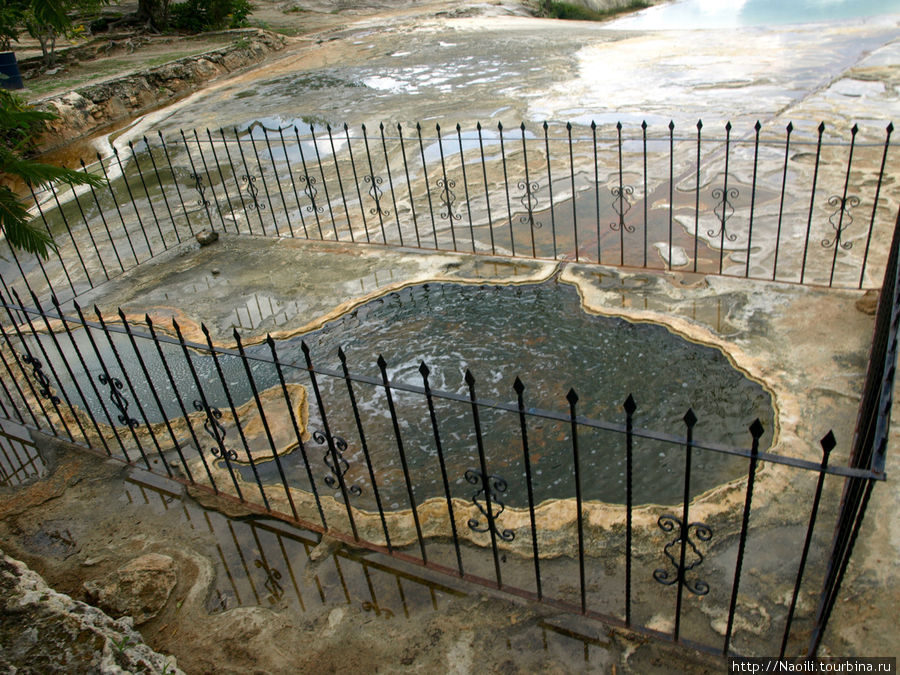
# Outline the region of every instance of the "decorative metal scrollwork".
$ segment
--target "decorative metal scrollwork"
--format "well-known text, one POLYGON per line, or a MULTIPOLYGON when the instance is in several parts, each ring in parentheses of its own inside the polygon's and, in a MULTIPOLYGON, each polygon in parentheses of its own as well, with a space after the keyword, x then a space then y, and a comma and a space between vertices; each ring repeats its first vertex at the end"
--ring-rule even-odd
POLYGON ((491 531, 505 541, 512 541, 515 537, 515 532, 507 529, 500 530, 497 526, 496 520, 506 508, 503 502, 499 497, 509 488, 507 482, 501 477, 490 475, 485 479, 482 473, 474 469, 468 469, 464 475, 466 481, 473 485, 481 485, 480 489, 473 494, 472 499, 473 503, 487 520, 487 524, 483 526, 478 518, 470 518, 467 523, 469 528, 476 532, 486 532, 491 531), (492 507, 490 514, 486 506, 488 500, 499 508, 495 513, 492 507))
POLYGON ((40 386, 38 392, 40 396, 51 401, 55 405, 59 405, 61 399, 52 393, 51 387, 51 383, 42 369, 42 363, 36 358, 25 354, 22 358, 23 362, 32 367, 34 376, 40 386))
POLYGON ((728 233, 726 229, 727 220, 734 214, 735 210, 731 200, 735 200, 739 197, 740 193, 737 188, 731 188, 726 191, 720 188, 716 188, 712 190, 712 196, 718 203, 714 210, 714 214, 719 218, 720 224, 720 229, 708 230, 708 236, 713 237, 722 235, 729 241, 735 241, 738 235, 728 233))
MULTIPOLYGON (((331 448, 328 442, 328 438, 324 432, 318 430, 313 433, 313 438, 319 445, 329 445, 322 459, 331 472, 322 479, 332 489, 339 487, 350 466, 348 461, 342 455, 349 447, 346 440, 338 436, 331 436, 337 462, 337 467, 332 462, 333 458, 331 448)), ((358 496, 362 493, 362 489, 356 485, 350 485, 346 488, 351 495, 358 496)))
POLYGON ((520 222, 524 224, 528 224, 533 227, 539 229, 543 226, 542 222, 534 220, 533 212, 539 201, 535 193, 541 188, 537 182, 518 181, 517 188, 524 191, 520 198, 520 203, 527 209, 528 213, 520 218, 520 222))
POLYGON ((849 241, 843 241, 841 237, 842 233, 853 223, 853 218, 849 209, 859 206, 860 202, 859 198, 855 196, 851 196, 844 198, 835 195, 828 198, 828 205, 832 207, 836 207, 834 213, 829 217, 829 221, 835 231, 835 235, 833 239, 826 238, 822 240, 822 247, 827 249, 833 247, 837 244, 845 250, 850 250, 854 244, 849 241))
POLYGON ((257 179, 256 177, 245 173, 240 179, 247 185, 244 188, 248 196, 252 201, 248 206, 251 210, 265 210, 265 204, 260 203, 258 199, 259 189, 255 184, 257 179))
POLYGON ((132 428, 139 426, 139 422, 135 419, 130 417, 127 412, 129 405, 129 401, 122 395, 123 383, 117 378, 109 376, 105 373, 98 375, 98 380, 101 384, 110 388, 110 400, 119 411, 118 421, 132 428))
POLYGON ((617 232, 621 227, 625 231, 631 233, 635 231, 634 225, 625 224, 625 216, 633 206, 629 199, 634 193, 634 188, 629 185, 620 187, 618 186, 611 188, 611 193, 614 198, 612 205, 613 209, 619 217, 619 221, 610 223, 610 229, 617 232))
POLYGON ((205 413, 204 430, 216 441, 216 445, 211 447, 210 451, 213 456, 218 458, 220 457, 230 461, 235 461, 238 457, 236 451, 224 447, 224 439, 227 431, 219 421, 222 416, 221 411, 217 408, 205 406, 201 400, 193 400, 193 406, 196 411, 205 413))
POLYGON ((210 206, 210 202, 205 197, 205 192, 206 188, 204 184, 204 179, 202 175, 198 173, 191 173, 190 176, 195 183, 194 188, 198 191, 200 198, 198 201, 198 205, 204 208, 210 206))
POLYGON ((368 184, 371 184, 368 193, 375 202, 375 206, 369 210, 372 215, 379 215, 386 216, 390 215, 390 211, 381 207, 381 198, 384 194, 382 189, 379 186, 383 183, 383 179, 381 177, 377 177, 370 175, 366 175, 363 180, 368 184))
POLYGON ((455 180, 440 178, 435 182, 440 191, 440 197, 444 210, 440 213, 440 217, 445 219, 459 221, 462 217, 460 213, 453 213, 453 205, 456 200, 456 196, 452 189, 456 187, 455 180))
POLYGON ((710 589, 709 585, 701 579, 689 580, 685 576, 687 572, 699 566, 704 561, 704 557, 696 545, 692 535, 696 540, 706 542, 712 538, 713 532, 706 524, 698 522, 691 523, 685 528, 681 519, 671 515, 663 515, 658 520, 659 527, 665 532, 677 532, 676 538, 665 545, 664 553, 674 567, 674 571, 664 568, 658 568, 653 573, 654 579, 660 583, 668 586, 676 583, 681 579, 688 590, 699 596, 706 595, 710 589), (685 538, 685 556, 684 567, 680 565, 680 551, 674 556, 672 552, 673 548, 682 546, 682 533, 685 538), (688 551, 690 551, 690 562, 688 558, 688 551))
POLYGON ((318 190, 315 188, 316 178, 311 176, 305 175, 300 177, 301 183, 305 183, 304 193, 309 197, 311 203, 312 204, 306 207, 307 212, 312 213, 324 213, 324 207, 316 205, 316 197, 318 190))
POLYGON ((254 563, 256 567, 262 569, 266 575, 266 580, 263 586, 270 592, 269 602, 273 605, 280 600, 284 593, 284 589, 280 582, 282 575, 280 571, 271 567, 264 561, 260 559, 256 559, 254 563))

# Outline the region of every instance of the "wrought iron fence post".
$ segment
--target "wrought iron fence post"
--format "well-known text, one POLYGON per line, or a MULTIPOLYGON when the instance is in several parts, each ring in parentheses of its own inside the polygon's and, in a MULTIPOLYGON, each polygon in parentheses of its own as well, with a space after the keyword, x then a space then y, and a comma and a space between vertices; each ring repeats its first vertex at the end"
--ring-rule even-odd
MULTIPOLYGON (((783 214, 783 208, 785 199, 789 157, 790 139, 793 129, 793 125, 789 122, 786 128, 785 151, 783 174, 777 226, 777 230, 774 255, 773 275, 771 280, 775 281, 777 278, 777 267, 781 241, 783 214)), ((755 194, 755 163, 754 165, 754 198, 755 194)), ((749 265, 749 243, 748 245, 748 267, 749 265)), ((751 218, 753 213, 753 208, 751 204, 751 218)))
POLYGON ((819 170, 823 135, 826 128, 824 122, 821 122, 817 129, 818 135, 814 169, 810 194, 810 200, 803 254, 801 265, 800 284, 804 283, 813 216, 815 204, 816 187, 819 170))
POLYGON ((531 462, 528 441, 527 428, 523 395, 525 387, 518 375, 514 380, 513 388, 516 393, 521 437, 527 489, 532 542, 532 548, 537 596, 540 601, 543 597, 540 567, 539 548, 537 534, 531 462))
POLYGON ((577 539, 579 570, 580 604, 581 613, 586 614, 586 586, 584 540, 583 506, 577 421, 576 412, 576 404, 579 398, 574 389, 570 388, 566 398, 569 404, 569 416, 573 457, 573 468, 575 481, 577 518, 577 539))

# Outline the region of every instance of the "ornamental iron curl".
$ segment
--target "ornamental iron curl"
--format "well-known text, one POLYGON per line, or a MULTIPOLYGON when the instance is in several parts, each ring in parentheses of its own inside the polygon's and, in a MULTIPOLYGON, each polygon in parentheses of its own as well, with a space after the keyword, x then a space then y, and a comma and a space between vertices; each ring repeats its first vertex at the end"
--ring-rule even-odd
MULTIPOLYGON (((317 430, 311 435, 317 444, 329 446, 322 459, 331 473, 325 476, 323 480, 327 486, 333 489, 340 486, 350 466, 348 461, 343 457, 343 453, 349 448, 348 443, 344 438, 337 436, 330 436, 331 444, 328 437, 322 430, 317 430), (332 462, 332 444, 334 449, 334 456, 337 462, 337 467, 332 462)), ((358 485, 349 485, 346 490, 353 496, 361 496, 362 490, 358 485)))
POLYGON ((40 386, 38 394, 45 399, 49 400, 55 405, 59 405, 61 401, 59 397, 53 394, 51 388, 51 383, 42 369, 43 367, 41 361, 34 357, 29 355, 24 355, 22 358, 23 362, 32 367, 34 376, 40 386))
POLYGON ((379 186, 383 184, 383 178, 367 174, 364 178, 364 182, 372 185, 367 192, 375 202, 375 206, 368 211, 373 215, 390 216, 390 210, 382 208, 380 200, 384 193, 379 186))
POLYGON ((462 217, 460 213, 453 213, 453 205, 456 200, 456 196, 452 189, 456 187, 456 182, 451 179, 438 178, 436 184, 440 192, 440 197, 444 210, 440 213, 440 217, 452 221, 459 221, 462 217))
POLYGON ((487 524, 483 526, 478 518, 470 518, 467 523, 468 527, 475 532, 486 532, 491 531, 505 541, 510 542, 515 538, 515 532, 508 529, 499 530, 496 521, 505 509, 505 504, 498 498, 508 489, 508 484, 502 477, 491 475, 486 477, 480 472, 474 469, 468 469, 464 475, 466 481, 473 485, 481 485, 480 489, 473 494, 472 499, 473 503, 487 520, 487 524), (488 500, 491 504, 499 506, 499 510, 495 513, 487 508, 488 500), (483 499, 478 499, 480 495, 484 495, 483 499))
POLYGON ((621 187, 617 186, 613 187, 610 191, 614 199, 611 204, 614 211, 619 217, 619 221, 611 223, 609 226, 612 231, 619 231, 621 227, 625 232, 633 233, 636 227, 625 223, 625 216, 633 206, 629 199, 634 193, 634 186, 626 185, 621 187))
POLYGON ((828 249, 838 245, 845 250, 851 250, 854 242, 842 241, 842 234, 854 221, 849 209, 857 207, 861 203, 859 198, 855 196, 851 196, 844 198, 833 194, 828 200, 828 205, 835 208, 835 210, 828 219, 835 231, 835 235, 833 239, 824 238, 821 243, 822 247, 828 249))
POLYGON ((721 188, 716 188, 712 190, 712 198, 718 201, 717 205, 714 209, 714 214, 719 218, 720 224, 720 229, 707 230, 708 236, 712 237, 721 236, 732 242, 737 239, 737 234, 732 234, 727 232, 726 227, 727 220, 734 214, 735 210, 731 200, 737 199, 741 192, 736 188, 730 188, 726 191, 721 188))
POLYGON ((519 198, 520 203, 527 209, 528 213, 520 218, 521 224, 528 224, 533 227, 539 229, 543 226, 542 222, 535 220, 533 213, 539 201, 535 194, 540 188, 539 183, 534 181, 530 182, 520 180, 517 184, 518 189, 525 191, 519 198))
POLYGON ((316 204, 316 196, 318 192, 315 186, 316 178, 308 175, 300 176, 300 182, 306 184, 304 192, 310 200, 311 204, 306 207, 307 212, 312 213, 324 213, 324 207, 320 206, 316 204))
POLYGON ((198 201, 198 206, 205 208, 211 205, 210 201, 205 198, 205 192, 206 188, 204 184, 204 179, 202 175, 198 173, 191 173, 190 176, 193 181, 195 189, 199 192, 200 198, 198 201))
POLYGON ((237 453, 233 450, 225 448, 224 441, 226 430, 223 425, 219 422, 222 416, 221 411, 216 408, 207 406, 201 400, 193 400, 193 406, 196 411, 205 413, 204 430, 216 441, 216 445, 210 448, 211 455, 218 458, 221 457, 228 461, 234 461, 238 458, 237 453))
POLYGON ((703 523, 697 522, 690 523, 685 527, 682 520, 672 515, 663 515, 658 520, 659 527, 665 532, 677 532, 676 537, 665 546, 664 553, 674 567, 674 571, 664 568, 658 568, 653 572, 653 576, 656 581, 667 586, 673 585, 681 580, 686 588, 696 595, 701 596, 706 595, 710 589, 709 585, 701 579, 691 580, 686 579, 686 573, 702 564, 704 558, 691 535, 693 530, 693 535, 697 540, 705 542, 709 541, 713 535, 712 529, 703 523), (677 557, 673 555, 672 548, 685 546, 685 552, 689 549, 692 553, 692 559, 689 564, 686 559, 683 568, 680 563, 680 552, 677 557), (685 542, 681 541, 685 536, 685 542))
POLYGON ((138 427, 139 423, 136 419, 129 417, 127 410, 129 406, 129 401, 122 395, 123 383, 117 378, 109 376, 105 373, 101 373, 98 377, 99 384, 110 387, 110 400, 119 411, 118 420, 132 429, 138 427))
POLYGON ((252 210, 260 211, 266 209, 265 204, 261 204, 258 199, 259 189, 255 184, 257 179, 255 176, 248 174, 244 174, 241 178, 242 182, 246 183, 245 190, 248 196, 253 202, 247 206, 252 210))
POLYGON ((258 558, 253 561, 255 566, 263 570, 266 576, 266 580, 263 586, 269 591, 270 595, 268 599, 270 604, 275 605, 284 595, 284 587, 279 583, 282 577, 281 573, 278 569, 270 567, 264 560, 258 558))
POLYGON ((387 608, 382 608, 377 604, 371 601, 365 601, 361 603, 362 609, 367 612, 373 612, 377 616, 385 615, 383 616, 389 619, 394 617, 395 615, 393 611, 387 608))

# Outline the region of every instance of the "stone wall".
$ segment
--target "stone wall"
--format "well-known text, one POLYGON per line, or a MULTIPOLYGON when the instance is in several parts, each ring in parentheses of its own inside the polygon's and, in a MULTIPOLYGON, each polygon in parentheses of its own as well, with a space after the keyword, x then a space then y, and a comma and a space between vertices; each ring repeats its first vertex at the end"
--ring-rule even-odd
POLYGON ((36 102, 36 107, 54 112, 59 118, 48 123, 47 130, 40 143, 40 150, 47 151, 88 135, 114 123, 133 118, 148 111, 162 106, 194 91, 211 80, 260 62, 270 54, 283 49, 286 41, 284 37, 260 30, 236 32, 235 43, 200 55, 188 57, 112 80, 86 86, 65 94, 55 95, 36 102))

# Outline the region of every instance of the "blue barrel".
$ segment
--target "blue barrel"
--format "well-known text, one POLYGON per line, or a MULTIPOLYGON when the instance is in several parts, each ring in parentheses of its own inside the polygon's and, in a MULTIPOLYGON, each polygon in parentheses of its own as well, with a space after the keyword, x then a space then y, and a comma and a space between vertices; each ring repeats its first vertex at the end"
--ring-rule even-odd
POLYGON ((24 86, 18 66, 15 53, 11 51, 6 52, 0 52, 0 87, 11 90, 24 88, 24 86))

